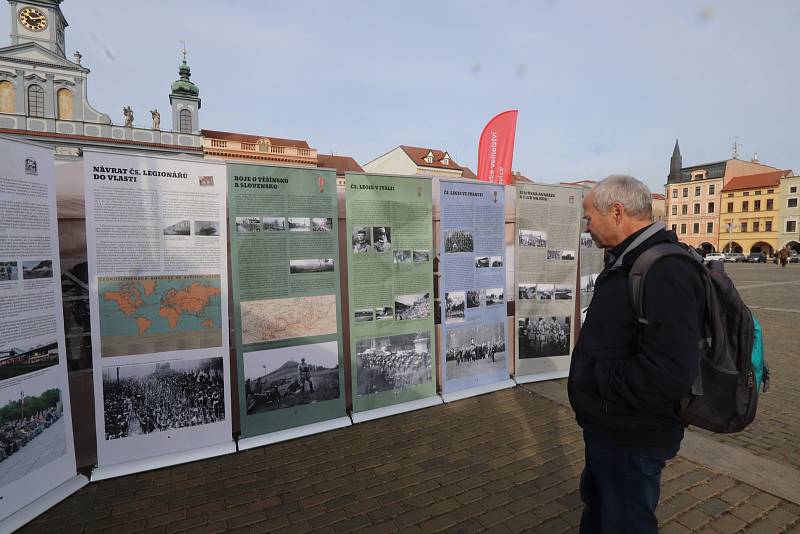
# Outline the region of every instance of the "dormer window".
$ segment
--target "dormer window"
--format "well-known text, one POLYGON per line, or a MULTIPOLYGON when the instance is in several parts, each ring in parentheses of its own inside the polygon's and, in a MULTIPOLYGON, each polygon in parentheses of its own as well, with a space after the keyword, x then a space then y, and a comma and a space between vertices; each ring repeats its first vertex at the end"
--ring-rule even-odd
POLYGON ((427 155, 426 155, 424 159, 426 163, 431 164, 434 162, 434 156, 432 151, 429 151, 427 155))
POLYGON ((450 157, 448 153, 446 151, 444 155, 445 156, 441 159, 441 163, 446 166, 448 166, 450 162, 450 157))

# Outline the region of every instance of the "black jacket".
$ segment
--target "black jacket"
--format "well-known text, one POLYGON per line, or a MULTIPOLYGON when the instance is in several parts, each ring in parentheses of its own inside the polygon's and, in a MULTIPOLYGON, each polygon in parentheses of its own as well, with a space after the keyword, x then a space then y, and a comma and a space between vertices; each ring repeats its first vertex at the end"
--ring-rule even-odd
MULTIPOLYGON (((644 291, 644 312, 650 324, 645 327, 637 326, 635 313, 629 296, 628 273, 635 260, 644 250, 658 243, 678 241, 673 232, 662 229, 625 255, 619 267, 611 269, 610 261, 596 280, 593 297, 572 356, 568 385, 569 398, 579 424, 591 439, 622 449, 646 455, 671 457, 677 454, 686 424, 676 415, 679 400, 688 395, 698 371, 698 342, 701 338, 705 301, 702 282, 696 266, 684 259, 673 257, 663 258, 654 264, 647 275, 644 291)), ((644 229, 630 237, 610 252, 617 257, 644 229)))

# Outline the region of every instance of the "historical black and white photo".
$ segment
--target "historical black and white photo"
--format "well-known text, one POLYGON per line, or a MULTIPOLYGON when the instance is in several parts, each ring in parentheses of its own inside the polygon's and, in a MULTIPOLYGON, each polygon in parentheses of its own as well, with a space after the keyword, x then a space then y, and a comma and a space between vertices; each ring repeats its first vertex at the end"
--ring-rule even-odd
POLYGON ((407 264, 412 263, 412 250, 394 250, 394 264, 407 264))
POLYGON ((580 280, 581 287, 580 289, 581 293, 586 293, 586 294, 594 292, 594 282, 591 275, 581 275, 580 280))
POLYGON ((519 320, 518 331, 519 354, 521 359, 545 357, 550 356, 568 355, 570 343, 570 316, 530 316, 519 320))
POLYGON ((164 226, 163 231, 163 235, 168 236, 187 236, 191 235, 191 224, 189 220, 181 220, 164 226))
POLYGON ((244 367, 246 410, 248 415, 285 408, 330 400, 338 398, 340 393, 339 378, 339 359, 337 342, 329 342, 245 353, 243 357, 244 367))
POLYGON ((260 217, 252 217, 238 216, 235 218, 236 230, 237 233, 254 233, 261 232, 262 228, 262 222, 260 217))
POLYGON ((502 304, 504 301, 504 292, 503 288, 490 288, 485 290, 485 297, 486 305, 489 306, 502 304))
POLYGON ((586 232, 580 234, 580 248, 585 249, 591 248, 595 248, 593 240, 590 233, 586 232))
POLYGON ((547 247, 547 231, 519 229, 519 246, 524 247, 547 247))
POLYGON ((226 412, 224 390, 223 359, 219 357, 196 360, 175 360, 143 364, 112 366, 103 368, 103 399, 106 440, 209 424, 224 421, 226 412))
POLYGON ((465 315, 465 295, 464 291, 458 291, 454 292, 445 292, 445 319, 447 323, 452 323, 463 322, 465 315))
POLYGON ((485 301, 485 289, 474 289, 466 291, 466 305, 468 309, 471 309, 480 307, 482 302, 485 301))
POLYGON ((332 231, 333 227, 333 218, 311 218, 312 231, 317 232, 328 232, 332 231))
POLYGON ((520 283, 518 286, 518 298, 521 300, 533 300, 535 297, 535 295, 537 284, 527 283, 520 283))
POLYGON ((446 376, 448 380, 463 378, 495 369, 502 369, 506 367, 505 350, 505 340, 503 324, 499 322, 492 324, 483 324, 475 326, 469 326, 447 330, 447 351, 445 357, 446 376))
POLYGON ((460 230, 450 230, 445 233, 445 253, 451 253, 474 252, 474 240, 472 231, 460 230))
POLYGON ((475 257, 475 268, 489 268, 491 264, 490 263, 490 257, 488 256, 477 256, 479 257, 475 257))
POLYGON ((290 232, 306 232, 311 230, 311 223, 309 217, 288 217, 288 228, 290 232))
POLYGON ((429 293, 421 294, 399 295, 395 296, 395 302, 394 307, 396 320, 410 320, 430 317, 430 310, 429 293))
POLYGON ((213 221, 199 220, 194 222, 194 235, 199 236, 219 236, 220 234, 219 221, 213 221))
POLYGON ((571 284, 554 284, 554 300, 573 300, 573 288, 571 284))
POLYGON ((549 249, 547 250, 547 254, 546 256, 547 260, 561 260, 562 256, 562 251, 560 250, 553 250, 549 249))
POLYGON ((0 282, 9 281, 14 281, 18 280, 19 274, 18 267, 18 263, 14 261, 5 261, 0 263, 0 282))
POLYGON ((375 308, 375 316, 377 321, 384 320, 394 320, 394 309, 390 306, 384 306, 382 307, 375 308))
POLYGON ((52 260, 35 260, 33 261, 22 261, 23 275, 23 280, 31 279, 52 278, 53 276, 52 260))
POLYGON ((561 251, 561 260, 567 260, 571 261, 576 259, 576 252, 573 250, 565 250, 561 251))
POLYGON ((545 283, 539 283, 535 285, 534 292, 534 300, 553 300, 555 291, 555 284, 545 283))
POLYGON ((328 272, 334 272, 335 265, 334 258, 324 258, 320 259, 293 259, 289 261, 290 271, 291 274, 302 274, 328 272))
POLYGON ((373 229, 373 250, 379 253, 390 252, 392 248, 392 229, 388 226, 375 226, 373 229))
POLYGON ((286 231, 286 218, 281 216, 262 216, 263 226, 263 230, 267 232, 279 232, 286 231))
POLYGON ((429 261, 430 255, 429 250, 413 250, 413 263, 421 263, 429 261))
POLYGON ((396 390, 429 383, 433 380, 431 349, 431 342, 428 331, 401 335, 361 339, 356 342, 356 382, 358 395, 366 395, 385 391, 396 390))
POLYGON ((59 359, 58 343, 54 336, 46 341, 28 345, 18 342, 12 346, 0 347, 0 381, 37 371, 57 364, 59 359))
POLYGON ((352 231, 352 245, 353 253, 368 253, 371 249, 370 227, 364 226, 355 226, 352 231))
POLYGON ((355 322, 368 322, 374 320, 374 311, 371 307, 366 309, 359 309, 355 310, 354 314, 354 318, 355 322))
POLYGON ((504 264, 502 256, 491 256, 490 259, 491 267, 503 267, 504 264))

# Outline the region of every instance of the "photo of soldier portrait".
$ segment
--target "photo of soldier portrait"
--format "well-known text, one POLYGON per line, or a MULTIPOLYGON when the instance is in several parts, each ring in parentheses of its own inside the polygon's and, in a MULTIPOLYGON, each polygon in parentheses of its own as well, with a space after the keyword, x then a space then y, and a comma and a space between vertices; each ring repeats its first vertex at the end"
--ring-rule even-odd
POLYGON ((249 415, 339 398, 339 359, 337 342, 329 342, 245 353, 243 357, 244 365, 246 412, 249 415))
POLYGON ((430 349, 430 337, 428 332, 421 332, 385 337, 368 338, 356 341, 356 384, 354 388, 359 396, 394 390, 399 390, 414 386, 431 383, 433 379, 432 360, 430 349))
POLYGON ((505 338, 504 323, 498 323, 451 329, 447 329, 447 341, 445 359, 446 380, 460 379, 494 370, 506 369, 505 338))
POLYGON ((379 253, 388 252, 392 249, 391 238, 391 228, 387 226, 378 226, 373 228, 373 250, 379 253))
POLYGON ((286 231, 286 217, 268 216, 262 217, 263 225, 263 230, 269 232, 277 232, 286 231))
POLYGON ((375 316, 377 321, 384 320, 390 320, 394 319, 394 309, 390 306, 385 306, 383 307, 375 308, 375 316))
POLYGON ((430 315, 429 293, 422 294, 400 295, 395 296, 395 303, 394 307, 396 320, 410 320, 428 318, 430 315))
POLYGON ((474 252, 474 240, 472 232, 461 230, 450 230, 445 233, 445 253, 449 253, 474 252))
POLYGON ((462 290, 458 292, 445 292, 445 319, 446 323, 452 323, 463 322, 465 314, 465 294, 462 290))
POLYGON ((546 256, 547 260, 558 260, 560 261, 562 257, 562 251, 560 250, 552 250, 548 249, 547 251, 547 255, 546 256))
POLYGON ((485 298, 485 289, 475 289, 473 290, 468 290, 466 294, 467 302, 467 308, 471 309, 480 307, 482 302, 485 298))
POLYGON ((352 231, 352 247, 353 253, 368 253, 371 249, 370 232, 370 228, 365 226, 355 226, 352 231))
POLYGON ((504 301, 504 292, 503 288, 493 288, 485 290, 485 297, 486 305, 490 306, 502 304, 504 301))
POLYGON ((530 316, 519 320, 518 331, 519 354, 521 359, 568 355, 570 351, 570 316, 530 316))
POLYGON ((262 228, 262 221, 260 217, 237 217, 235 218, 236 230, 237 233, 256 233, 261 232, 262 228))
POLYGON ((311 218, 312 230, 314 232, 328 232, 332 231, 333 227, 333 218, 311 218))
POLYGON ((567 260, 571 261, 576 259, 576 254, 574 250, 565 250, 561 252, 561 260, 567 260))
POLYGON ((519 229, 519 246, 524 247, 538 247, 542 248, 547 246, 547 232, 543 231, 535 230, 519 229))

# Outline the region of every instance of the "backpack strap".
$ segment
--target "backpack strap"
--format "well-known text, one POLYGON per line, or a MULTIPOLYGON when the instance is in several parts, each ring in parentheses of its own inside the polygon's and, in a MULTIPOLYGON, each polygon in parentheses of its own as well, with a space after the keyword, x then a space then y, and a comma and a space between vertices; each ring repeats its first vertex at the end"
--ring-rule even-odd
POLYGON ((702 258, 694 251, 694 255, 685 248, 675 243, 661 243, 649 248, 642 253, 634 262, 629 274, 629 291, 630 299, 637 317, 637 324, 642 325, 650 324, 644 315, 644 303, 642 297, 646 276, 653 264, 665 257, 672 256, 683 257, 695 263, 702 264, 702 258))

